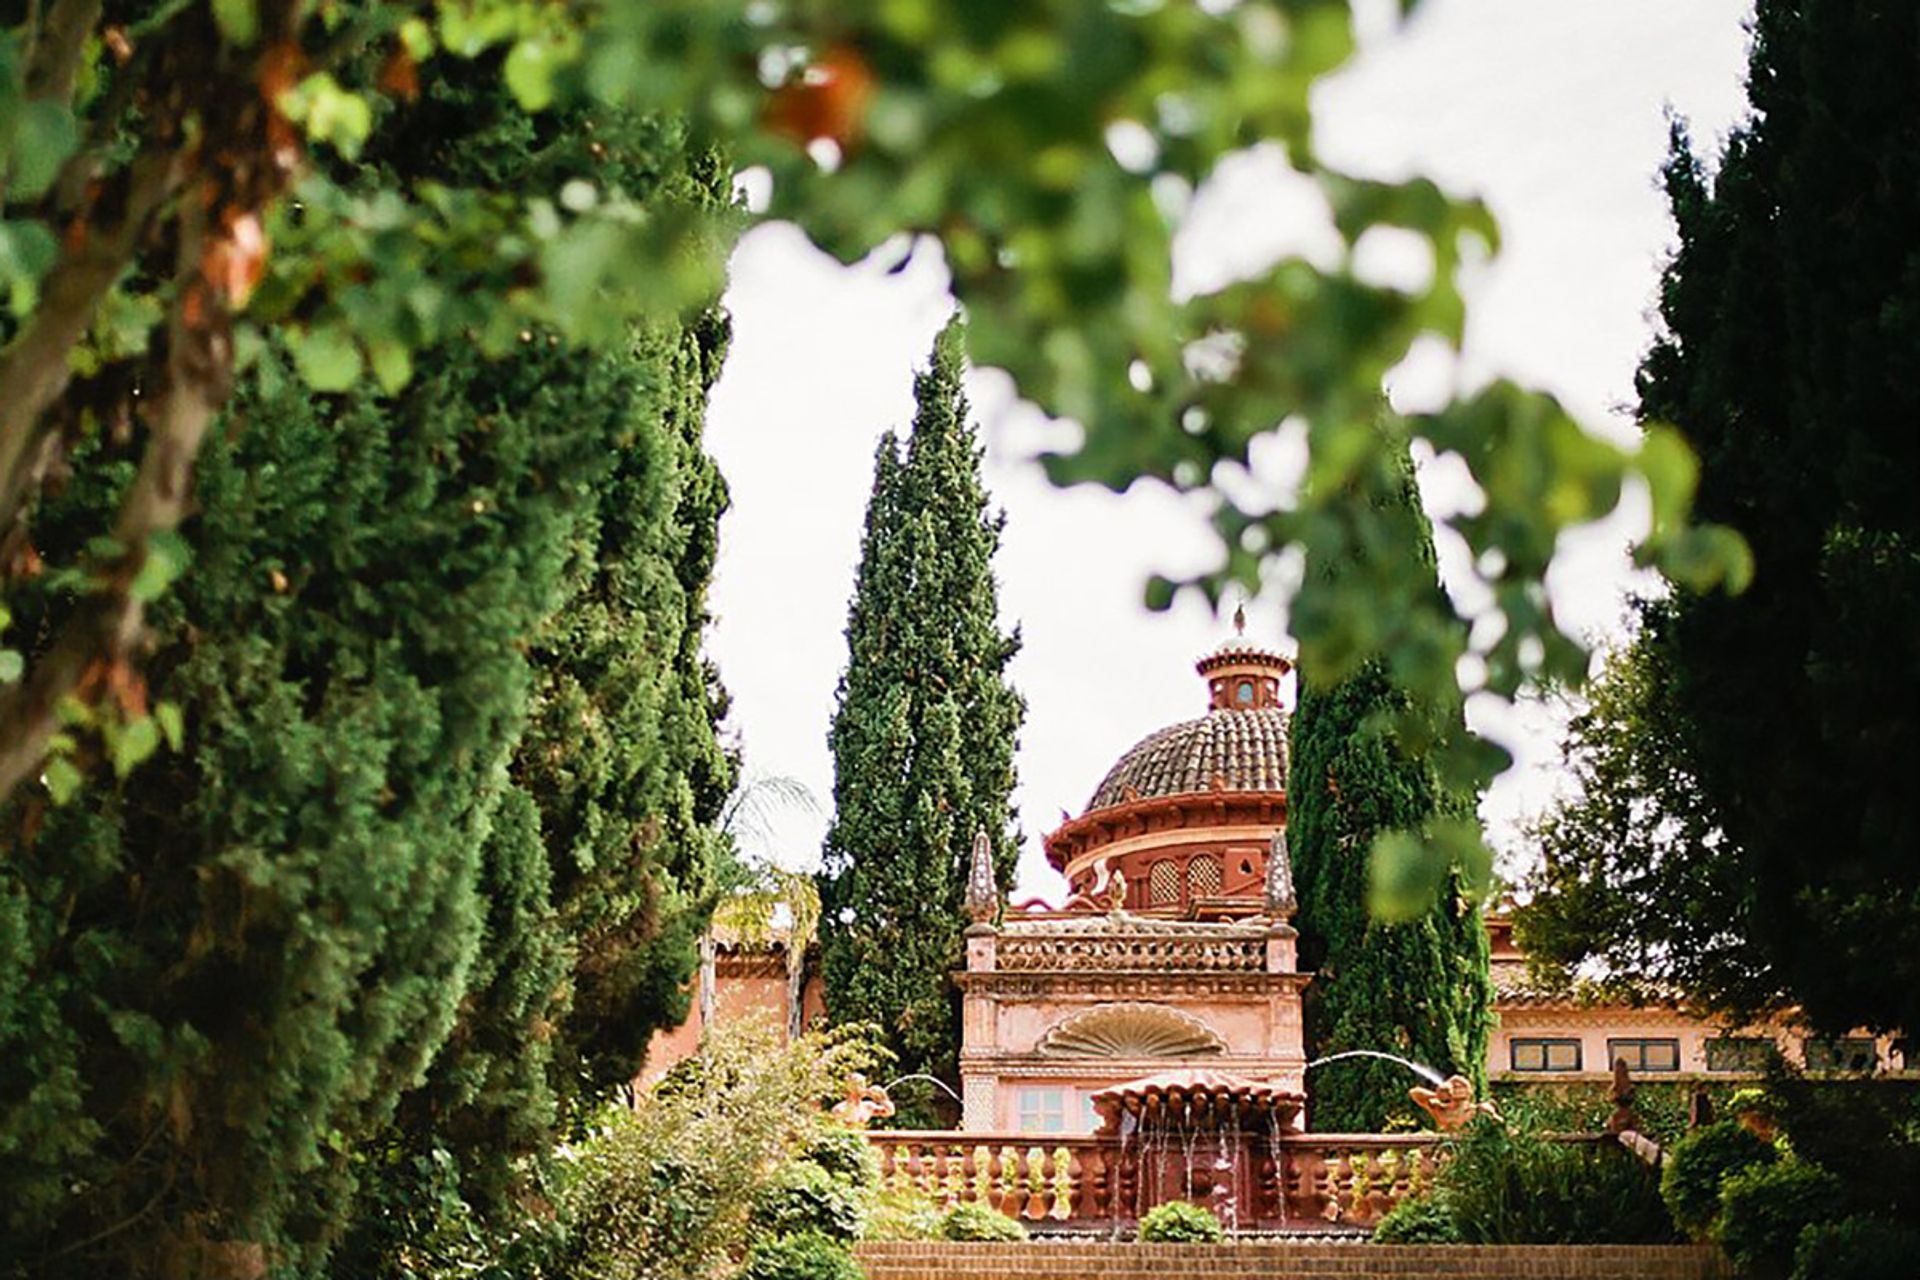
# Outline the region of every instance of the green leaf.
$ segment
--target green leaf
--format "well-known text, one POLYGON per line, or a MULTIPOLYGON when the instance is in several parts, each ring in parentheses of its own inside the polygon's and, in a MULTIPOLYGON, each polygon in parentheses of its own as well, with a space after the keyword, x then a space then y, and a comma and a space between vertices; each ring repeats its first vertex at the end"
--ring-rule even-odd
POLYGON ((131 598, 142 603, 149 603, 160 597, 190 562, 191 552, 185 540, 176 533, 166 530, 149 537, 139 570, 127 591, 131 598))
POLYGON ((324 392, 342 392, 351 388, 361 375, 364 366, 361 352, 351 335, 339 323, 324 323, 304 331, 289 331, 288 340, 293 350, 295 364, 303 379, 316 390, 324 392))
POLYGON ((211 7, 215 21, 224 39, 231 44, 243 47, 253 44, 258 35, 258 16, 256 0, 212 0, 211 7))
POLYGON ((30 200, 38 198, 50 186, 78 141, 78 128, 71 111, 63 103, 47 100, 38 100, 25 104, 20 113, 11 159, 11 189, 8 197, 30 200))
POLYGON ((65 805, 78 791, 82 783, 82 775, 76 766, 69 760, 63 757, 54 757, 48 761, 42 773, 42 781, 55 805, 65 805))
POLYGON ((413 370, 411 353, 404 344, 393 340, 381 340, 369 343, 369 354, 374 374, 383 391, 391 395, 401 390, 411 378, 413 370))
POLYGON ((176 703, 163 701, 156 704, 153 711, 153 717, 159 726, 170 749, 176 752, 181 751, 184 740, 184 720, 182 711, 176 703))
POLYGON ((1445 882, 1450 866, 1448 855, 1439 847, 1413 832, 1398 831, 1381 834, 1373 844, 1369 865, 1369 910, 1376 918, 1388 922, 1403 922, 1416 918, 1431 908, 1445 882))
POLYGON ((161 730, 150 715, 130 722, 110 738, 112 765, 117 776, 124 778, 136 767, 152 756, 161 743, 161 730))
POLYGON ((574 61, 578 51, 576 43, 561 39, 549 32, 538 32, 517 40, 504 62, 503 75, 508 88, 523 109, 532 112, 544 110, 554 101, 556 76, 574 61))
POLYGON ((1654 535, 1677 528, 1684 523, 1697 485, 1699 466, 1697 459, 1679 432, 1663 424, 1652 424, 1647 427, 1636 461, 1649 489, 1654 535))
POLYGON ((24 672, 25 663, 23 653, 12 649, 0 649, 0 684, 12 683, 20 679, 24 672))

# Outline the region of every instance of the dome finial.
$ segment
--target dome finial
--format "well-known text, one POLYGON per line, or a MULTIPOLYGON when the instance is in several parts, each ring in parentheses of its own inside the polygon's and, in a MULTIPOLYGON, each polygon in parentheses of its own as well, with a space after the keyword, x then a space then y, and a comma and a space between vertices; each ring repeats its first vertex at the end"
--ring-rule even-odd
POLYGON ((1233 624, 1236 636, 1243 636, 1245 632, 1246 619, 1244 602, 1237 604, 1233 617, 1233 624))

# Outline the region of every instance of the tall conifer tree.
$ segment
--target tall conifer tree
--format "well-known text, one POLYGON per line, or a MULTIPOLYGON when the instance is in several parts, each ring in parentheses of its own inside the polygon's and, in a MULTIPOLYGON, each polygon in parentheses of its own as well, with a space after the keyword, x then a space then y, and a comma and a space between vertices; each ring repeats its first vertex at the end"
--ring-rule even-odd
MULTIPOLYGON (((316 396, 292 375, 284 348, 264 350, 197 467, 188 571, 151 609, 153 694, 185 709, 184 740, 116 785, 90 786, 60 809, 17 796, 0 824, 0 1104, 0 1276, 394 1274, 377 1256, 392 1243, 428 1247, 406 1209, 503 1200, 509 1158, 547 1145, 568 1100, 631 1075, 650 1029, 679 1019, 707 888, 708 824, 730 780, 713 728, 719 703, 698 648, 722 486, 699 446, 700 409, 725 336, 710 317, 639 334, 629 350, 586 354, 534 335, 507 359, 487 360, 468 342, 421 351, 405 391, 316 396), (328 1252, 371 1190, 353 1257, 334 1267, 328 1252)), ((724 201, 727 179, 670 124, 604 116, 591 133, 512 111, 494 88, 435 82, 374 163, 558 187, 567 175, 618 173, 629 191, 690 183, 724 201)), ((137 445, 105 436, 75 452, 70 483, 36 521, 40 547, 63 563, 112 508, 137 445)), ((48 580, 26 594, 17 625, 28 639, 54 633, 73 593, 48 580)))
POLYGON ((1676 595, 1648 607, 1641 654, 1624 660, 1615 686, 1575 728, 1573 748, 1583 758, 1644 759, 1649 767, 1600 776, 1549 825, 1537 908, 1520 918, 1529 946, 1574 963, 1596 956, 1617 969, 1645 971, 1736 1017, 1790 1006, 1825 1032, 1920 1030, 1920 807, 1913 802, 1913 762, 1920 754, 1920 450, 1920 251, 1920 100, 1911 89, 1920 66, 1920 6, 1827 0, 1762 0, 1756 8, 1747 85, 1752 111, 1710 170, 1678 128, 1665 178, 1679 241, 1661 286, 1662 331, 1638 374, 1642 416, 1678 425, 1699 455, 1698 514, 1738 529, 1754 551, 1753 584, 1739 596, 1676 595), (1644 823, 1626 836, 1595 826, 1610 807, 1644 810, 1652 803, 1691 826, 1691 842, 1672 840, 1679 823, 1644 823), (1635 691, 1633 671, 1660 677, 1635 691))
POLYGON ((1018 848, 1012 806, 1014 746, 1025 706, 1005 677, 1019 639, 1000 630, 992 564, 1004 518, 989 510, 980 475, 981 454, 961 390, 965 331, 956 320, 937 339, 930 368, 916 377, 916 417, 905 449, 890 432, 879 445, 848 629, 849 658, 830 735, 835 763, 835 809, 820 872, 822 953, 829 1008, 840 1021, 873 1021, 886 1030, 902 1071, 954 1075, 958 1048, 957 1000, 950 973, 961 957, 965 863, 975 830, 989 833, 1002 890, 1011 885, 1018 848))
MULTIPOLYGON (((1487 937, 1476 906, 1464 899, 1456 873, 1427 914, 1402 924, 1379 921, 1369 913, 1370 852, 1378 835, 1418 831, 1435 819, 1473 819, 1476 797, 1450 789, 1421 754, 1418 741, 1461 731, 1461 706, 1418 706, 1377 660, 1342 679, 1321 683, 1303 662, 1299 700, 1291 727, 1289 831, 1300 910, 1302 965, 1317 974, 1307 993, 1306 1030, 1310 1056, 1360 1049, 1392 1053, 1483 1085, 1491 1001, 1487 937)), ((1311 1124, 1320 1130, 1376 1132, 1392 1117, 1414 1115, 1406 1090, 1415 1081, 1398 1065, 1360 1057, 1318 1068, 1311 1079, 1311 1124)), ((1403 451, 1397 471, 1378 478, 1376 505, 1410 557, 1434 567, 1431 531, 1420 507, 1410 464, 1403 451)), ((1308 565, 1309 572, 1339 575, 1341 564, 1308 565)))

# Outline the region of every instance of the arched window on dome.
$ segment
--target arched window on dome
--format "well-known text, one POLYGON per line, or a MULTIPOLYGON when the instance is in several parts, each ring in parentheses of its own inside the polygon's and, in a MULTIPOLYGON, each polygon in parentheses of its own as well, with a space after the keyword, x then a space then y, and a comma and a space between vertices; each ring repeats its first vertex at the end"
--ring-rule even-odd
POLYGON ((1255 699, 1255 689, 1253 681, 1244 679, 1237 682, 1234 695, 1236 704, 1242 707, 1252 707, 1255 699))
POLYGON ((1149 869, 1148 898, 1149 905, 1160 906, 1177 904, 1180 897, 1181 874, 1178 865, 1169 859, 1153 862, 1149 869))
POLYGON ((1207 855, 1203 855, 1190 860, 1187 866, 1187 881, 1190 900, 1215 896, 1220 893, 1222 884, 1221 864, 1217 858, 1207 855))

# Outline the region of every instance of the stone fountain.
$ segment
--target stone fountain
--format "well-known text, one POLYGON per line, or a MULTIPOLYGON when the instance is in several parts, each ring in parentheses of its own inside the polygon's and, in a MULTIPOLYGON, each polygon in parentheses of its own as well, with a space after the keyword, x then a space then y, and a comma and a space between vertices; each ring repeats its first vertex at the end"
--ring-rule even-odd
POLYGON ((1298 1119, 1306 1102, 1304 1094, 1284 1086, 1205 1069, 1181 1069, 1128 1081, 1090 1095, 1101 1125, 1096 1135, 1118 1138, 1118 1162, 1113 1181, 1112 1206, 1114 1219, 1136 1219, 1157 1205, 1174 1199, 1209 1206, 1228 1228, 1285 1218, 1275 1190, 1281 1137, 1298 1129, 1298 1119))

